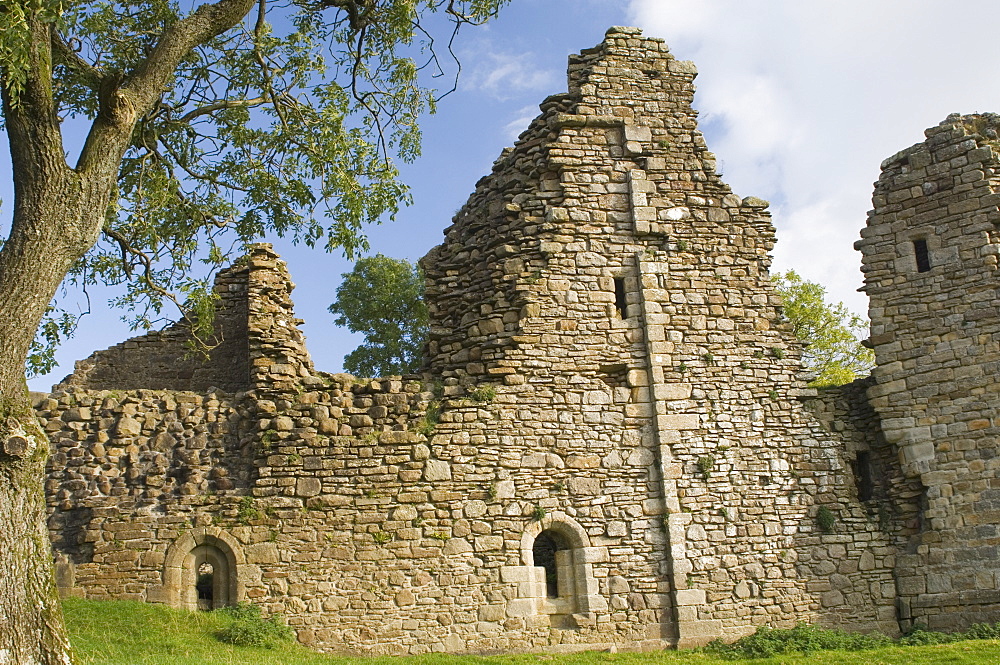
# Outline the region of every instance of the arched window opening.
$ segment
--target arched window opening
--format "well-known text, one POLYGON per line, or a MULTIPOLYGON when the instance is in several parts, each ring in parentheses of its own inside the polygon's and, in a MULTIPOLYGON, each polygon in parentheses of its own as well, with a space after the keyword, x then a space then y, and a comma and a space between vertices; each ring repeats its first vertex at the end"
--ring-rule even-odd
POLYGON ((187 563, 189 572, 187 578, 188 590, 187 595, 188 599, 187 608, 208 611, 236 604, 236 590, 235 567, 228 553, 213 545, 201 544, 191 550, 187 563))
POLYGON ((603 561, 607 550, 594 548, 585 529, 571 517, 560 511, 553 511, 540 519, 531 521, 522 534, 520 541, 521 565, 501 567, 501 580, 516 583, 516 598, 512 599, 514 615, 536 616, 547 621, 549 627, 561 630, 575 630, 596 625, 597 613, 607 610, 607 603, 601 595, 599 585, 594 576, 593 565, 596 561, 603 561))
POLYGON ((559 588, 559 566, 557 560, 557 552, 568 549, 563 539, 557 533, 547 530, 540 533, 535 540, 532 551, 534 566, 544 568, 546 595, 550 598, 556 598, 560 597, 559 588))
POLYGON ((199 566, 195 585, 197 594, 198 604, 198 609, 204 611, 213 609, 214 587, 214 568, 211 563, 206 561, 199 566))

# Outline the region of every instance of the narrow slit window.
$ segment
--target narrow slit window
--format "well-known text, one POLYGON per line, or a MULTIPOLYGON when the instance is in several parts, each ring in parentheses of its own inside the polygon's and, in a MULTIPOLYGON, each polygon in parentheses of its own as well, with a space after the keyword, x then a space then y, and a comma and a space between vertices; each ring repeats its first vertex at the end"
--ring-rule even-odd
POLYGON ((858 451, 852 465, 856 483, 859 501, 869 501, 873 496, 873 478, 871 461, 869 452, 865 451, 858 451))
POLYGON ((614 279, 615 305, 618 316, 623 319, 627 317, 627 306, 625 288, 625 280, 621 277, 615 277, 614 279))
POLYGON ((913 240, 913 244, 917 267, 917 272, 928 272, 931 268, 930 260, 927 243, 927 239, 920 238, 913 240))

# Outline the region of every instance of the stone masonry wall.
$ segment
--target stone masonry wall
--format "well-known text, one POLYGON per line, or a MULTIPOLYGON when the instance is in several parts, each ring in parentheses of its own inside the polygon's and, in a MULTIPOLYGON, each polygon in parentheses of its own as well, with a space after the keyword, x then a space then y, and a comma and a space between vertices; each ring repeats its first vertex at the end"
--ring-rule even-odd
POLYGON ((164 554, 171 542, 189 528, 211 524, 215 515, 236 515, 239 494, 246 494, 257 472, 243 447, 251 442, 243 434, 249 412, 224 393, 201 394, 175 391, 90 391, 73 388, 36 401, 36 411, 54 446, 46 489, 51 511, 50 527, 57 556, 58 583, 65 592, 88 597, 163 601, 162 578, 164 554))
POLYGON ((150 332, 94 353, 86 359, 77 362, 73 373, 63 379, 55 389, 75 387, 97 390, 129 390, 140 389, 194 391, 206 391, 214 387, 231 393, 249 388, 247 321, 247 269, 235 266, 217 274, 214 287, 219 299, 216 309, 214 339, 208 341, 214 346, 207 360, 190 346, 191 336, 190 325, 185 319, 163 330, 150 332))
MULTIPOLYGON (((817 535, 812 517, 822 500, 856 513, 862 509, 844 488, 845 460, 838 456, 839 442, 799 407, 798 397, 808 392, 797 376, 799 350, 780 318, 766 272, 774 234, 761 199, 735 197, 716 173, 691 109, 693 65, 674 60, 662 43, 623 29, 610 32, 605 43, 571 59, 569 94, 545 100, 541 115, 500 160, 446 232, 446 241, 424 259, 432 324, 429 366, 464 384, 503 380, 500 394, 516 396, 520 428, 510 427, 510 442, 544 454, 565 446, 590 447, 602 455, 632 439, 649 452, 648 497, 631 526, 668 551, 660 584, 671 607, 660 615, 661 631, 688 645, 719 635, 739 635, 760 623, 808 617, 894 630, 891 560, 886 535, 867 519, 858 523, 859 537, 817 535), (876 563, 834 583, 827 581, 830 556, 876 563)), ((578 511, 586 496, 558 500, 565 512, 578 511)), ((597 498, 609 493, 603 480, 589 491, 597 498)))
POLYGON ((819 394, 805 386, 795 342, 767 273, 775 235, 763 200, 736 196, 718 176, 691 109, 695 68, 632 28, 612 28, 602 44, 570 58, 568 92, 543 101, 540 116, 498 160, 423 263, 432 325, 423 374, 362 380, 314 370, 292 309, 290 276, 269 246, 254 246, 222 298, 246 336, 238 390, 189 392, 87 383, 116 364, 142 369, 141 349, 154 356, 174 347, 147 336, 126 352, 102 352, 62 390, 38 401, 39 416, 54 445, 49 484, 50 520, 63 592, 92 597, 129 597, 196 609, 248 600, 285 616, 302 642, 332 652, 386 654, 689 646, 801 621, 894 633, 916 619, 941 626, 992 616, 995 395, 995 316, 990 320, 997 241, 991 159, 988 118, 958 119, 929 134, 928 142, 887 161, 863 244, 879 368, 873 378, 819 394), (898 276, 918 222, 934 228, 929 277, 898 276), (226 293, 245 293, 242 304, 229 302, 226 293), (975 206, 957 194, 973 191, 975 206))
POLYGON ((992 115, 953 116, 926 132, 926 140, 884 161, 873 198, 874 208, 857 246, 863 254, 864 289, 870 298, 871 340, 878 360, 869 394, 887 440, 899 448, 904 476, 922 487, 919 528, 900 555, 896 572, 902 620, 950 630, 977 621, 995 620, 1000 607, 1000 568, 998 555, 1000 511, 998 385, 996 378, 1000 363, 1000 320, 997 308, 997 270, 1000 251, 1000 170, 997 135, 1000 119, 992 115))

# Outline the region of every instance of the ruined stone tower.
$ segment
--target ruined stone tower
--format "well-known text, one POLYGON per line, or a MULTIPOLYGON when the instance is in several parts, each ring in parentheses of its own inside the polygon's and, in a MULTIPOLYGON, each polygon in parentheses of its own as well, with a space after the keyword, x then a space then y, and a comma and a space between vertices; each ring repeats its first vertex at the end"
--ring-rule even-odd
POLYGON ((904 477, 922 491, 911 508, 919 524, 898 558, 897 575, 901 620, 952 630, 978 621, 995 621, 1000 607, 1000 561, 998 557, 1000 510, 999 372, 1000 368, 1000 317, 998 313, 998 257, 1000 253, 1000 165, 998 161, 1000 118, 993 115, 953 116, 926 132, 926 140, 886 159, 874 192, 874 206, 857 247, 862 251, 866 293, 870 296, 871 342, 876 354, 875 385, 868 390, 887 440, 898 447, 904 477))
MULTIPOLYGON (((804 411, 798 398, 809 395, 798 375, 800 351, 783 323, 767 273, 774 236, 764 200, 737 197, 719 178, 692 111, 694 66, 674 59, 662 43, 621 28, 599 46, 570 59, 569 94, 551 97, 515 147, 505 152, 448 229, 445 242, 424 259, 432 321, 429 367, 460 383, 503 381, 503 398, 514 402, 504 416, 504 452, 533 460, 555 453, 579 466, 566 475, 572 514, 587 532, 618 538, 614 566, 634 590, 659 590, 640 602, 659 611, 649 630, 690 645, 772 615, 776 598, 802 616, 835 615, 864 627, 893 627, 891 603, 880 586, 892 582, 881 555, 869 571, 843 576, 819 598, 809 592, 810 574, 822 575, 830 554, 813 526, 817 500, 842 501, 842 526, 864 532, 860 539, 838 538, 839 554, 855 559, 874 546, 888 544, 841 488, 850 471, 834 451, 842 447, 804 411), (810 556, 788 557, 801 547, 810 556)), ((536 487, 541 506, 554 509, 567 501, 545 488, 560 470, 516 483, 536 487)), ((640 610, 634 625, 654 620, 640 610)))
POLYGON ((284 615, 302 642, 325 650, 372 654, 689 646, 801 621, 893 633, 919 619, 940 627, 998 615, 995 605, 994 427, 996 216, 990 118, 960 119, 931 132, 927 142, 888 161, 862 247, 879 367, 873 378, 819 394, 806 387, 795 342, 767 273, 775 234, 763 200, 735 195, 717 174, 692 111, 694 68, 633 28, 612 28, 603 43, 570 59, 568 92, 543 101, 540 116, 498 160, 445 232, 444 242, 424 258, 432 333, 422 376, 364 379, 315 371, 291 308, 289 275, 268 246, 255 247, 246 262, 219 276, 227 349, 246 349, 197 367, 163 361, 183 342, 183 326, 96 353, 53 394, 38 400, 38 413, 55 446, 48 486, 61 589, 67 594, 140 599, 194 609, 247 600, 284 615))

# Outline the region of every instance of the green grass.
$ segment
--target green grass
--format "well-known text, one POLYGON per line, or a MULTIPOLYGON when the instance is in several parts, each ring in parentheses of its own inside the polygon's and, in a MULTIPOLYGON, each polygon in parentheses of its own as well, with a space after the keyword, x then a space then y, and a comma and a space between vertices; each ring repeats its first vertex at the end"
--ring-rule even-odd
POLYGON ((993 665, 1000 662, 1000 640, 969 641, 929 646, 894 646, 859 652, 821 651, 803 655, 786 655, 763 659, 733 661, 699 652, 658 652, 642 654, 595 652, 567 655, 456 656, 432 655, 401 658, 367 658, 324 656, 291 642, 273 649, 234 646, 220 642, 215 636, 232 624, 234 618, 218 613, 195 613, 173 610, 161 605, 122 601, 89 601, 68 598, 64 604, 68 626, 80 662, 89 665, 331 665, 566 665, 719 665, 737 663, 752 665, 993 665))

